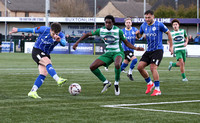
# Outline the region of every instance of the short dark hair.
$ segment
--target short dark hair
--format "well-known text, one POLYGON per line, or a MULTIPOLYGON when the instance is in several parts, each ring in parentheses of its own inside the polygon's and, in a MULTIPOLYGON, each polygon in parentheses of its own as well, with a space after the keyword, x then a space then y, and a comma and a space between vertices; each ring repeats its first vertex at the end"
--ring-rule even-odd
POLYGON ((104 18, 104 22, 106 19, 111 19, 114 24, 115 22, 115 20, 113 16, 112 15, 108 15, 104 18))
POLYGON ((177 19, 173 19, 171 22, 172 26, 174 22, 177 22, 180 26, 180 21, 177 19))
POLYGON ((144 15, 148 15, 149 14, 154 15, 154 12, 151 10, 147 10, 144 14, 144 15))
POLYGON ((55 32, 55 33, 59 33, 61 30, 61 24, 56 22, 54 23, 52 23, 51 26, 51 30, 55 32))

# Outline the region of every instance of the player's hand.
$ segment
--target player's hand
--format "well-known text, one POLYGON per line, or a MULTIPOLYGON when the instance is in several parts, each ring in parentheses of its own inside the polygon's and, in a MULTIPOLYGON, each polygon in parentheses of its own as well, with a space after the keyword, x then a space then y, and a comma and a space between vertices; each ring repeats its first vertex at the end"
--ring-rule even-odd
POLYGON ((140 31, 138 29, 135 33, 137 38, 139 39, 140 37, 139 38, 140 31))
POLYGON ((144 51, 144 48, 142 47, 136 47, 136 50, 139 51, 144 51))
POLYGON ((169 50, 171 52, 171 56, 173 53, 173 47, 170 47, 169 50))
POLYGON ((18 32, 18 28, 13 27, 12 29, 13 30, 9 32, 9 34, 16 33, 18 32))
POLYGON ((78 45, 76 42, 73 46, 73 48, 75 51, 78 45))
POLYGON ((61 38, 59 37, 61 36, 55 35, 54 36, 55 41, 60 42, 61 38))
POLYGON ((188 46, 187 45, 186 41, 184 44, 184 47, 188 46))

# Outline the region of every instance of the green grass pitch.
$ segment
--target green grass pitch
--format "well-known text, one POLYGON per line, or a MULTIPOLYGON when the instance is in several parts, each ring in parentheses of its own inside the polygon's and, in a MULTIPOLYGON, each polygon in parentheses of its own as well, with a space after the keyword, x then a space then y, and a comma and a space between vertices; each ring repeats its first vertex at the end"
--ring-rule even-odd
MULTIPOLYGON (((174 68, 169 72, 167 69, 170 61, 176 61, 175 58, 163 58, 162 62, 158 69, 160 76, 162 96, 151 97, 150 94, 145 95, 146 83, 135 67, 133 73, 134 81, 129 81, 125 73, 121 73, 120 89, 122 93, 118 96, 114 96, 114 86, 112 85, 110 89, 104 94, 100 94, 102 87, 102 83, 90 72, 89 68, 90 64, 99 56, 85 55, 71 55, 51 54, 53 65, 59 76, 66 78, 69 80, 63 87, 58 87, 53 79, 48 75, 43 84, 39 89, 38 93, 43 99, 33 99, 26 97, 31 88, 38 74, 37 66, 31 58, 31 54, 13 53, 1 53, 0 56, 0 123, 16 123, 20 122, 27 123, 35 122, 40 123, 52 122, 62 123, 77 122, 85 123, 83 122, 92 123, 100 122, 111 123, 111 122, 118 123, 133 123, 133 122, 137 123, 150 122, 154 123, 177 122, 183 123, 184 122, 197 123, 200 119, 200 101, 194 101, 196 100, 200 100, 200 58, 187 58, 186 65, 186 75, 190 82, 182 82, 181 74, 178 68, 174 68), (83 89, 79 96, 71 96, 68 91, 68 88, 71 83, 79 83, 83 89), (126 108, 112 107, 101 107, 104 105, 118 105, 121 104, 139 104, 139 105, 123 106, 126 108), (189 101, 191 102, 175 103, 170 103, 176 101, 189 101), (143 103, 154 103, 156 104, 141 105, 143 103), (159 104, 159 102, 170 102, 166 104, 159 104)), ((100 67, 100 69, 107 79, 113 83, 114 83, 114 67, 112 63, 107 73, 104 69, 104 67, 100 67)), ((152 75, 147 67, 148 71, 152 79, 152 75)))

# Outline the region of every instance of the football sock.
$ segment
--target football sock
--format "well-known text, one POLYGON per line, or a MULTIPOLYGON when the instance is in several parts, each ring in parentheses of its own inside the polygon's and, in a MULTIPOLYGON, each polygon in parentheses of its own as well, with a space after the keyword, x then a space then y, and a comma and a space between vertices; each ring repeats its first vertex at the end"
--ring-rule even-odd
POLYGON ((56 72, 52 65, 53 64, 48 64, 46 67, 47 72, 51 75, 52 78, 55 74, 56 76, 56 72))
POLYGON ((102 83, 106 84, 110 81, 106 80, 102 83))
POLYGON ((103 82, 107 80, 106 79, 98 68, 92 71, 92 73, 96 75, 99 79, 100 80, 103 82))
POLYGON ((181 74, 183 79, 187 78, 186 77, 185 73, 183 73, 181 74))
POLYGON ((158 81, 154 81, 155 87, 156 90, 160 91, 160 82, 158 81))
POLYGON ((152 84, 154 82, 152 82, 150 77, 149 77, 145 79, 146 83, 148 84, 152 84))
POLYGON ((121 71, 123 71, 128 65, 129 64, 122 63, 121 67, 121 71))
POLYGON ((120 69, 116 69, 115 67, 115 81, 119 81, 120 77, 121 70, 120 69))
POLYGON ((114 85, 119 85, 119 83, 120 82, 116 81, 115 80, 114 85))
POLYGON ((177 67, 176 64, 177 63, 172 63, 172 67, 177 67))
POLYGON ((137 62, 137 58, 135 59, 133 59, 130 65, 130 69, 134 69, 135 65, 137 62))
POLYGON ((128 75, 129 73, 129 75, 132 74, 133 69, 129 69, 128 75))
POLYGON ((35 82, 31 90, 32 91, 37 91, 37 90, 43 83, 46 77, 47 76, 45 76, 41 74, 40 74, 35 81, 35 82))

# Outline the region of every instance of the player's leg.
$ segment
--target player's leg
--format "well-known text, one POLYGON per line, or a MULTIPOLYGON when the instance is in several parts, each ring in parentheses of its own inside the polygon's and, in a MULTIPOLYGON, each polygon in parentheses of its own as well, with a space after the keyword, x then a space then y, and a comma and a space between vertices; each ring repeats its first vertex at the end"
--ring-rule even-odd
POLYGON ((152 73, 154 80, 155 89, 153 93, 150 95, 153 96, 161 95, 160 86, 159 75, 157 69, 162 60, 163 56, 163 50, 157 50, 153 52, 151 59, 150 69, 152 73))
POLYGON ((154 84, 151 80, 151 78, 150 78, 148 73, 145 69, 145 68, 148 64, 146 63, 148 62, 142 61, 141 62, 142 58, 139 63, 137 68, 140 73, 145 80, 147 84, 147 89, 145 93, 148 94, 150 91, 151 93, 152 88, 153 90, 154 84))
POLYGON ((31 90, 28 94, 29 97, 36 98, 40 98, 42 97, 38 96, 37 91, 43 83, 48 73, 46 70, 46 67, 42 65, 38 65, 39 75, 35 81, 35 82, 31 90))
POLYGON ((125 69, 128 65, 130 61, 131 56, 130 58, 129 53, 132 51, 124 51, 125 57, 125 58, 122 64, 121 65, 121 71, 124 71, 125 69))
POLYGON ((130 67, 127 75, 130 80, 133 81, 134 80, 132 76, 132 72, 134 68, 137 63, 137 57, 133 56, 130 60, 132 61, 130 65, 130 67))
POLYGON ((115 95, 119 95, 120 93, 119 82, 121 70, 121 64, 124 56, 123 55, 119 53, 120 54, 115 55, 114 58, 115 72, 115 84, 114 82, 115 90, 115 95))
POLYGON ((47 71, 51 76, 57 83, 58 86, 62 86, 65 82, 66 84, 67 79, 64 79, 58 76, 55 70, 52 65, 52 63, 49 57, 45 56, 46 57, 42 57, 39 62, 41 64, 47 67, 46 68, 47 71))
POLYGON ((111 82, 108 81, 101 72, 98 67, 107 65, 108 67, 109 65, 111 60, 108 58, 107 58, 106 54, 104 54, 97 59, 90 65, 90 69, 93 74, 101 81, 103 82, 103 88, 101 92, 102 93, 106 91, 107 91, 107 89, 111 86, 111 82))
POLYGON ((187 77, 186 79, 185 70, 185 66, 186 56, 186 52, 184 49, 182 52, 182 59, 179 59, 180 67, 181 74, 183 79, 181 80, 184 81, 188 81, 187 77))
MULTIPOLYGON (((168 69, 169 71, 173 68, 171 67, 180 67, 180 63, 178 62, 174 62, 170 61, 169 64, 168 69)), ((181 55, 180 51, 175 51, 177 61, 179 61, 180 58, 182 58, 181 55)))

